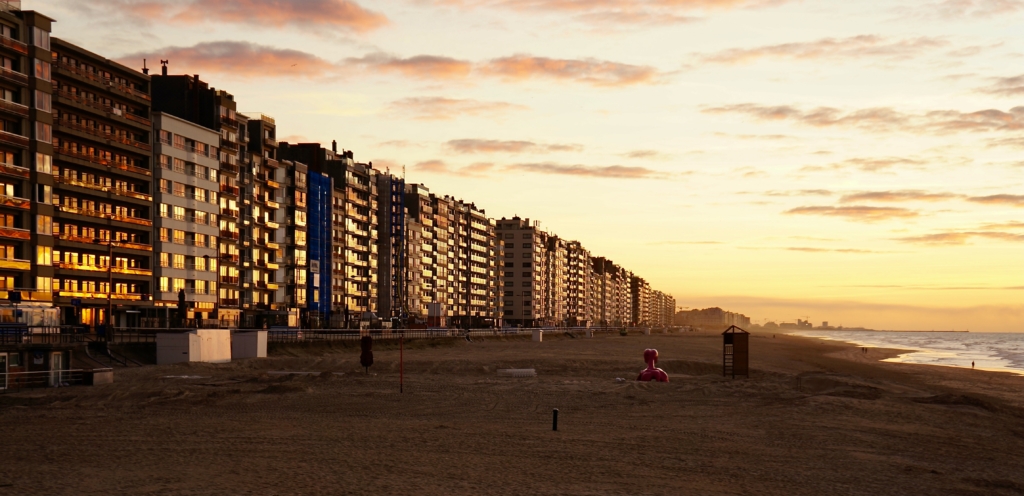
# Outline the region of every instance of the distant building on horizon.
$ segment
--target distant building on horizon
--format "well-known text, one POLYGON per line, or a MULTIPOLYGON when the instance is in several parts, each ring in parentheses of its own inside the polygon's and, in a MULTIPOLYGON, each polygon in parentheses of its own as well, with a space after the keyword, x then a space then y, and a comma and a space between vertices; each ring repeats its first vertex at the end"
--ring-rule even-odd
POLYGON ((713 308, 697 309, 677 312, 675 316, 675 325, 688 326, 716 329, 720 328, 723 330, 728 327, 734 325, 741 327, 749 327, 751 323, 750 318, 745 315, 733 312, 726 311, 718 307, 711 307, 713 308))

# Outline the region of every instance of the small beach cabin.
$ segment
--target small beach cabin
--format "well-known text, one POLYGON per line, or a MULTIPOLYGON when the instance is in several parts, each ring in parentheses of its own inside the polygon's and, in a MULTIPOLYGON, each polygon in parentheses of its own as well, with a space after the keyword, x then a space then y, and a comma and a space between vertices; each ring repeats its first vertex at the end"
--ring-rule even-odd
POLYGON ((734 325, 723 332, 723 376, 735 378, 738 375, 749 377, 749 337, 750 333, 734 325))

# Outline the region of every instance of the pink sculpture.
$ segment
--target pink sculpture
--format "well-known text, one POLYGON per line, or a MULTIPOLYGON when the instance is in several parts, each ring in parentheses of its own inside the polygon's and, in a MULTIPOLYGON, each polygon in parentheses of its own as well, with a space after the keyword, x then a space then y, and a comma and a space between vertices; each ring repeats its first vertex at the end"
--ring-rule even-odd
POLYGON ((638 376, 637 381, 642 381, 647 382, 651 381, 664 382, 669 382, 668 374, 661 369, 656 367, 656 364, 658 360, 658 351, 655 349, 646 349, 644 352, 644 359, 647 364, 647 368, 642 371, 638 376))

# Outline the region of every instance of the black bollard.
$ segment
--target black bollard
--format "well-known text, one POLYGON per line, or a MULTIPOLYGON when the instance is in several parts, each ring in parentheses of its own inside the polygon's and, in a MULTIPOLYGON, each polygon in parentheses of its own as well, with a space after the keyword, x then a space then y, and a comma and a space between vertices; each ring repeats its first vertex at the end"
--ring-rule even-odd
POLYGON ((552 428, 553 432, 558 430, 558 416, 559 410, 557 409, 553 409, 553 413, 552 428))

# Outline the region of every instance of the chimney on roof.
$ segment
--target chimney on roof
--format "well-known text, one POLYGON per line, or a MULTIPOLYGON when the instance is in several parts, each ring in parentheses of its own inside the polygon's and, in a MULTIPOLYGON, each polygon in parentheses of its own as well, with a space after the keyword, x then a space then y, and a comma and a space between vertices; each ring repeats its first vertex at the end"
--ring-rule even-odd
POLYGON ((162 70, 162 75, 167 77, 168 73, 168 68, 169 60, 161 60, 162 70))
POLYGON ((144 59, 144 63, 143 66, 142 71, 144 75, 148 75, 149 74, 149 70, 146 66, 146 59, 144 59))
POLYGON ((337 142, 336 140, 332 140, 332 151, 335 153, 337 153, 337 142))

